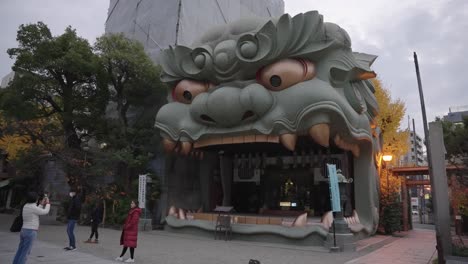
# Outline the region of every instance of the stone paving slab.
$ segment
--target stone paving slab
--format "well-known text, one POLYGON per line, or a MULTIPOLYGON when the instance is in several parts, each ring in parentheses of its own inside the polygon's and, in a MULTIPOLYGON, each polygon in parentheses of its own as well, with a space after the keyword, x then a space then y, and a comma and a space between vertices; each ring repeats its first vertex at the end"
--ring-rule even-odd
POLYGON ((380 235, 376 235, 371 237, 357 241, 356 245, 356 249, 357 251, 361 251, 382 243, 384 243, 388 240, 394 240, 392 237, 380 235))
POLYGON ((446 258, 446 264, 461 264, 468 263, 468 257, 451 256, 450 256, 446 258))
POLYGON ((353 260, 346 262, 346 264, 366 264, 370 263, 389 264, 426 264, 430 262, 435 253, 435 233, 431 230, 415 229, 414 231, 408 232, 406 236, 399 239, 371 253, 353 260))
MULTIPOLYGON (((115 264, 115 261, 107 260, 85 253, 78 251, 69 251, 71 252, 64 251, 62 247, 38 240, 36 240, 33 245, 32 251, 28 258, 27 264, 80 264, 84 263, 105 264, 115 264)), ((19 238, 18 233, 12 233, 0 232, 0 263, 12 263, 19 243, 19 238)))
POLYGON ((448 259, 447 261, 446 259, 446 264, 464 264, 468 263, 468 260, 454 260, 448 259))
MULTIPOLYGON (((359 242, 359 252, 330 253, 322 248, 312 247, 306 247, 259 242, 213 240, 213 238, 200 237, 191 235, 171 233, 164 231, 139 232, 138 246, 135 252, 136 263, 154 264, 247 264, 250 259, 257 259, 263 264, 307 264, 314 263, 327 264, 352 263, 393 263, 419 263, 431 257, 435 243, 434 232, 429 230, 409 232, 405 237, 399 238, 384 236, 375 236, 359 242), (419 243, 422 238, 427 240, 422 246, 426 246, 431 250, 425 251, 417 250, 421 247, 419 243), (405 251, 399 246, 403 241, 408 249, 405 251), (381 262, 382 259, 392 259, 392 262, 381 262), (404 262, 404 256, 413 262, 404 262), (399 261, 393 261, 395 256, 400 257, 399 261), (417 234, 423 232, 423 237, 417 234), (374 257, 376 252, 380 252, 374 257)), ((120 230, 99 228, 100 244, 86 244, 82 242, 88 238, 90 231, 90 226, 76 226, 75 231, 78 250, 73 252, 65 252, 61 249, 67 244, 66 225, 57 226, 41 225, 38 235, 38 239, 33 247, 32 256, 30 263, 41 263, 64 264, 73 263, 116 263, 113 259, 122 251, 119 244, 120 230)), ((19 242, 19 235, 7 231, 13 217, 0 214, 0 264, 11 262, 19 242)))

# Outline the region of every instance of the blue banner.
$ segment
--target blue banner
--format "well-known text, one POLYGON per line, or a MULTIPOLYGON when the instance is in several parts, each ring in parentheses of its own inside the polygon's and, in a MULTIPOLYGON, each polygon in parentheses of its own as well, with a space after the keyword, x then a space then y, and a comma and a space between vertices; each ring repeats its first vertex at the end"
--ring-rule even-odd
POLYGON ((327 164, 327 166, 329 174, 330 194, 332 209, 333 212, 339 212, 341 211, 340 198, 340 194, 339 190, 337 173, 335 164, 327 164))

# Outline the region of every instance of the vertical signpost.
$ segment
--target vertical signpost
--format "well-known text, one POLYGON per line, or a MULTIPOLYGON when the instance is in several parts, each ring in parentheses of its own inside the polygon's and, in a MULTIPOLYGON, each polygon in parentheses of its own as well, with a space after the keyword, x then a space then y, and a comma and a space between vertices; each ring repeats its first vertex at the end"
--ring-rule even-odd
POLYGON ((336 166, 335 164, 327 164, 329 175, 329 179, 330 189, 331 199, 332 211, 335 212, 341 212, 340 195, 338 183, 338 179, 337 175, 336 166))
MULTIPOLYGON (((330 194, 332 209, 333 212, 341 212, 340 196, 337 173, 335 164, 327 164, 328 172, 329 176, 330 194)), ((335 223, 335 219, 334 219, 332 224, 333 228, 333 231, 334 247, 330 249, 333 251, 339 251, 339 249, 336 244, 336 236, 335 223)))
POLYGON ((145 209, 144 211, 145 213, 145 220, 146 218, 146 209, 145 210, 146 201, 146 196, 147 180, 147 176, 146 174, 144 175, 139 175, 139 186, 138 195, 139 207, 143 209, 145 209))
POLYGON ((140 224, 142 228, 141 230, 145 231, 148 230, 152 230, 152 220, 151 215, 147 214, 148 210, 146 207, 146 195, 149 190, 150 193, 152 189, 148 189, 148 185, 149 183, 150 187, 151 188, 152 178, 147 174, 142 174, 144 175, 139 175, 138 196, 139 205, 144 211, 144 218, 140 218, 140 224))

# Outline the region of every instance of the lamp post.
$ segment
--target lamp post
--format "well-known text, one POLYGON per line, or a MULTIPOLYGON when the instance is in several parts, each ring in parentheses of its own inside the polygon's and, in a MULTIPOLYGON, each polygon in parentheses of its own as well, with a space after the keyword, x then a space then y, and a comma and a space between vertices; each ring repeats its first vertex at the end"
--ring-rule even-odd
POLYGON ((87 143, 85 144, 84 144, 82 148, 84 152, 84 158, 83 171, 83 175, 85 179, 86 182, 87 173, 86 175, 87 170, 86 172, 87 158, 87 153, 89 150, 90 149, 87 143))
MULTIPOLYGON (((386 154, 388 155, 383 155, 382 159, 384 163, 386 169, 386 163, 392 161, 393 157, 392 155, 386 154)), ((389 187, 389 175, 387 170, 385 170, 387 179, 387 195, 388 195, 390 190, 389 187)))

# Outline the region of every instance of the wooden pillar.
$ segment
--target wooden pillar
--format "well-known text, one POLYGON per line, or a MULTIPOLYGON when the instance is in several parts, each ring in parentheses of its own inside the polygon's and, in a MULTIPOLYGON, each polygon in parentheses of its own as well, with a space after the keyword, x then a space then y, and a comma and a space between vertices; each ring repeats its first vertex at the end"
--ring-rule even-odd
POLYGON ((404 231, 408 231, 409 229, 409 223, 408 206, 408 192, 406 182, 406 176, 403 176, 401 179, 401 187, 402 207, 402 211, 403 225, 403 229, 404 231))

